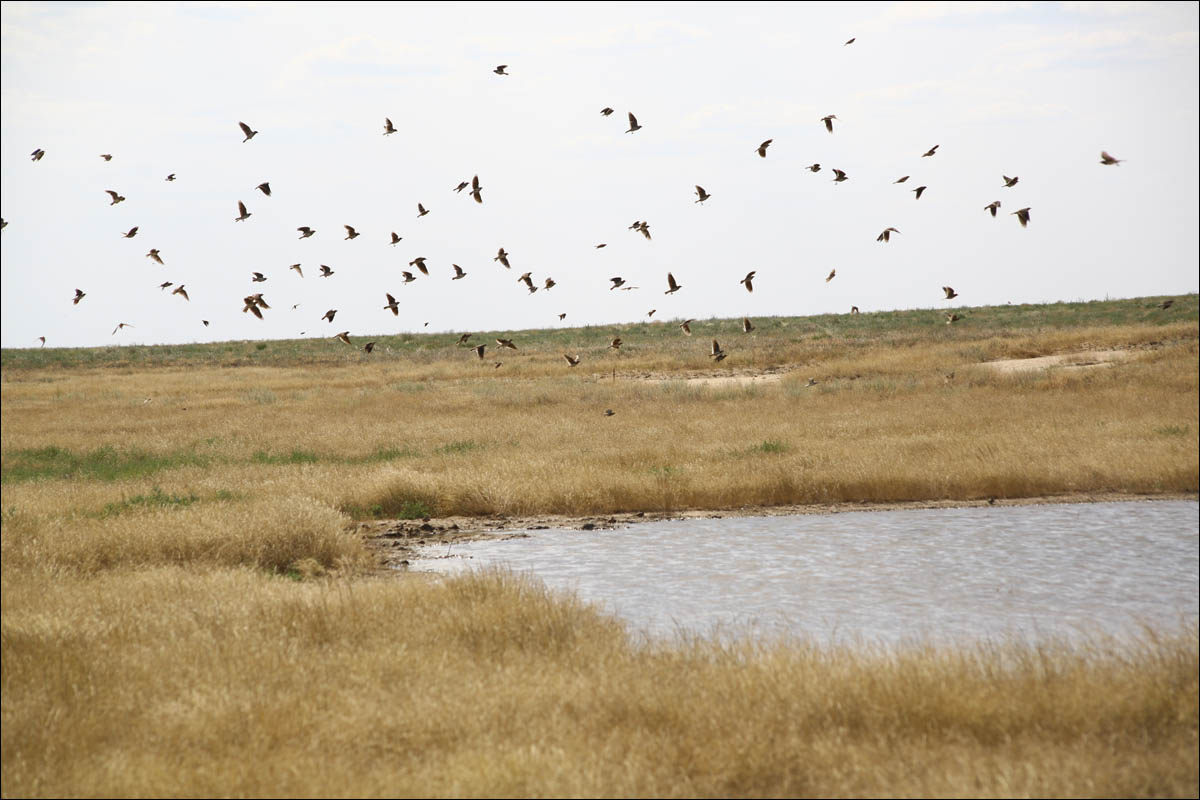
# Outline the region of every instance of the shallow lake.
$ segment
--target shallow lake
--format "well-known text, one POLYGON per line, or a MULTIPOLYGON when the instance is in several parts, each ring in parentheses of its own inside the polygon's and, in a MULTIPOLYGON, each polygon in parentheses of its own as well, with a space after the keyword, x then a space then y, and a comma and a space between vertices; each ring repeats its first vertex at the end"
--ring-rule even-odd
POLYGON ((644 523, 616 530, 540 530, 521 538, 493 538, 427 551, 433 558, 414 561, 412 569, 446 572, 501 566, 533 574, 552 589, 565 589, 626 619, 633 630, 660 637, 682 631, 707 635, 799 636, 818 643, 967 642, 1016 638, 1030 642, 1107 635, 1138 635, 1145 626, 1172 633, 1197 625, 1200 606, 1200 505, 1190 501, 1148 501, 839 513, 823 515, 680 520, 644 523))

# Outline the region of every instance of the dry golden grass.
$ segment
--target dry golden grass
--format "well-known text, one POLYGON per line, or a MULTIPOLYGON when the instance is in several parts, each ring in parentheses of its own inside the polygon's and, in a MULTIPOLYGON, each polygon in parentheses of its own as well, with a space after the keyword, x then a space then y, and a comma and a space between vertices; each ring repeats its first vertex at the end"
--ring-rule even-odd
POLYGON ((619 356, 598 350, 570 371, 557 348, 532 342, 497 371, 449 348, 415 357, 313 368, 20 369, 2 375, 3 796, 28 795, 600 795, 1196 796, 1198 634, 1148 631, 1142 643, 888 650, 832 648, 811 643, 638 642, 610 617, 503 572, 436 581, 374 578, 351 519, 376 515, 586 513, 806 503, 1033 496, 1110 491, 1176 493, 1198 491, 1197 324, 1187 321, 1001 335, 954 329, 882 336, 875 342, 766 336, 725 345, 734 354, 719 366, 678 336, 656 349, 634 337, 619 356), (1092 370, 997 374, 980 361, 1112 347, 1131 350, 1130 359, 1092 370), (701 388, 683 378, 788 366, 794 370, 776 384, 701 388))

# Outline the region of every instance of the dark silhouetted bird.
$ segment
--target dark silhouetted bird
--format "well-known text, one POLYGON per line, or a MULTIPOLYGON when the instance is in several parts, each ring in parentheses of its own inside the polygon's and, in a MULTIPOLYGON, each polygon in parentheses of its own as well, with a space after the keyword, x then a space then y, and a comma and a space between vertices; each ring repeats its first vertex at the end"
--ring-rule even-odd
POLYGON ((695 186, 696 193, 699 199, 693 202, 703 203, 712 196, 704 190, 702 186, 696 185, 695 186))
POLYGON ((301 233, 300 239, 311 237, 315 234, 315 230, 307 226, 303 226, 296 229, 301 233))
POLYGON ((925 186, 920 186, 913 190, 912 190, 915 194, 915 199, 919 200, 921 196, 927 187, 925 186))
POLYGON ((844 171, 835 168, 833 171, 836 175, 832 182, 843 182, 849 179, 847 175, 844 171))
POLYGON ((690 336, 692 335, 690 324, 696 320, 693 319, 689 319, 679 324, 680 329, 685 335, 690 336))
POLYGON ((328 309, 321 319, 330 323, 334 320, 338 309, 328 309))
POLYGON ((147 253, 146 257, 150 258, 162 266, 164 263, 160 255, 160 251, 156 248, 151 250, 147 253))
POLYGON ((243 143, 247 142, 255 136, 259 132, 252 130, 245 122, 239 122, 239 126, 244 134, 245 136, 243 143))
POLYGON ((352 345, 352 342, 349 336, 349 331, 343 331, 330 338, 334 338, 348 345, 352 345))
POLYGON ((833 269, 829 274, 825 280, 825 282, 830 282, 836 275, 836 269, 833 269))
POLYGON ((711 348, 710 357, 719 362, 725 358, 727 354, 722 349, 715 337, 711 342, 711 348))
POLYGON ((953 299, 958 296, 957 292, 951 287, 947 286, 943 286, 942 289, 944 293, 945 297, 944 299, 953 299))
POLYGON ((383 135, 389 135, 397 132, 397 130, 394 126, 390 118, 385 118, 384 132, 383 135))
POLYGON ((301 266, 298 262, 297 264, 290 265, 289 269, 296 271, 303 279, 303 272, 301 266))
POLYGON ((127 327, 136 327, 131 324, 121 322, 113 329, 112 335, 114 335, 120 330, 127 327))
POLYGON ((997 200, 983 208, 987 211, 990 211, 991 215, 996 218, 998 209, 1002 206, 1001 201, 997 200))
POLYGON ((355 229, 355 228, 349 225, 342 226, 346 229, 347 235, 343 240, 351 240, 358 237, 360 235, 355 229))
POLYGON ((391 232, 391 238, 390 245, 394 246, 402 240, 402 237, 398 236, 395 232, 391 232))
POLYGON ((630 128, 625 132, 630 133, 640 130, 642 126, 641 126, 632 112, 628 112, 628 117, 630 128))
POLYGON ((268 279, 260 272, 252 272, 252 282, 264 282, 268 279))
POLYGON ((418 257, 409 263, 409 266, 416 266, 424 275, 428 275, 428 269, 426 265, 427 257, 418 257))
POLYGON ((935 145, 922 155, 922 157, 929 157, 934 156, 936 152, 940 145, 935 145))
POLYGON ((1116 159, 1105 151, 1101 151, 1101 159, 1100 163, 1104 165, 1116 165, 1125 160, 1121 159, 1116 159))
POLYGON ((614 284, 610 287, 610 291, 616 289, 620 287, 626 282, 623 278, 619 277, 613 277, 609 280, 614 284))
POLYGON ((507 339, 497 338, 495 341, 499 346, 516 350, 518 349, 511 339, 507 339))
POLYGON ((756 271, 751 271, 739 282, 743 284, 748 292, 753 292, 753 284, 752 282, 756 274, 756 271))
POLYGON ((106 162, 110 162, 113 158, 112 154, 101 154, 100 157, 106 162))
POLYGON ((768 139, 761 143, 756 149, 756 151, 760 157, 765 158, 767 154, 767 150, 773 141, 773 139, 768 139))
POLYGON ((1018 220, 1022 227, 1026 227, 1030 219, 1030 208, 1028 207, 1011 213, 1018 216, 1018 220))
POLYGON ((508 258, 509 255, 502 246, 501 248, 499 248, 497 256, 493 260, 501 263, 506 268, 511 268, 508 258))
POLYGON ((115 205, 125 200, 126 198, 115 191, 111 190, 105 190, 111 196, 111 200, 110 205, 115 205))
POLYGON ((39 148, 31 153, 31 160, 35 162, 40 160, 44 157, 45 153, 44 149, 39 148))
POLYGON ((452 264, 455 274, 452 278, 452 280, 457 280, 465 277, 467 273, 457 264, 452 264))
POLYGON ((829 133, 833 133, 833 125, 832 120, 837 119, 836 115, 829 115, 822 118, 821 121, 824 122, 826 128, 829 133))
POLYGON ((178 295, 182 296, 186 300, 190 300, 189 296, 185 289, 184 285, 180 285, 171 293, 174 295, 178 295))
POLYGON ((877 238, 877 242, 890 242, 890 233, 895 233, 900 234, 899 230, 893 227, 890 227, 883 230, 877 238))
POLYGON ((264 182, 259 184, 255 188, 260 191, 266 196, 271 196, 271 190, 269 182, 264 182))
POLYGON ((1005 188, 1010 188, 1016 185, 1019 180, 1019 177, 1014 177, 1010 178, 1007 176, 1002 176, 1005 184, 1005 188))
POLYGON ((124 238, 131 238, 135 237, 138 231, 138 226, 134 226, 126 233, 122 234, 124 238))
POLYGON ((893 182, 895 184, 900 184, 906 182, 909 178, 911 176, 906 175, 902 177, 893 182))
POLYGON ((75 289, 75 295, 73 299, 73 304, 77 305, 86 295, 86 293, 79 289, 75 289))
POLYGON ((334 270, 327 266, 322 264, 320 267, 320 277, 328 277, 334 274, 334 270))
POLYGON ((176 174, 174 173, 170 173, 172 174, 167 175, 165 179, 164 180, 168 182, 172 182, 176 180, 176 174))
POLYGON ((477 175, 475 175, 472 180, 472 186, 471 195, 477 203, 482 204, 482 199, 481 194, 482 188, 480 185, 479 180, 477 175))
POLYGON ((506 71, 508 65, 499 65, 493 70, 495 74, 508 76, 508 73, 506 71))
POLYGON ((744 333, 752 332, 755 328, 749 319, 744 317, 742 320, 742 329, 744 333))
POLYGON ((392 311, 394 316, 398 316, 398 301, 389 293, 384 293, 387 299, 387 303, 383 308, 383 309, 392 311))
POLYGON ((235 218, 235 221, 243 221, 247 219, 251 216, 251 212, 249 212, 243 202, 238 201, 239 216, 235 218))
POLYGON ((420 203, 418 203, 418 218, 422 217, 430 212, 420 203))
POLYGON ((678 291, 681 287, 674 278, 672 273, 669 272, 667 278, 669 288, 663 294, 670 294, 678 291))

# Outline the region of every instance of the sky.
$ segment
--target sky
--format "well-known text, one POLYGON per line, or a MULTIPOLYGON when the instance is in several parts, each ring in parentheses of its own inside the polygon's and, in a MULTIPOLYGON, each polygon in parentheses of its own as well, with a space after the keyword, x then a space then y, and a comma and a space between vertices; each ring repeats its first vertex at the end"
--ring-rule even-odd
POLYGON ((0 9, 0 262, 2 347, 99 346, 304 337, 569 327, 684 318, 789 316, 847 312, 1172 295, 1198 291, 1200 5, 1196 3, 152 3, 3 3, 0 9), (260 291, 271 307, 260 320, 243 311, 242 298, 260 291), (477 174, 483 204, 453 187, 477 174), (539 288, 549 276, 557 285, 530 294, 518 277, 527 270, 539 288), (511 270, 493 260, 501 246, 510 254, 511 270), (1023 229, 1012 212, 1029 207, 1030 223, 1023 229), (387 292, 398 298, 398 317, 384 308, 387 292), (875 239, 888 226, 901 231, 884 244, 875 239), (614 275, 636 289, 611 291, 614 275), (628 226, 648 221, 650 240, 628 226), (243 143, 242 120, 259 133, 243 143), (666 295, 668 272, 683 288, 666 295), (754 270, 753 294, 738 282, 754 270), (429 277, 408 263, 424 256, 429 277), (1123 162, 1103 167, 1102 149, 1123 162), (643 128, 628 134, 630 111, 643 128), (110 188, 128 199, 110 206, 110 188), (239 200, 252 216, 237 222, 239 200), (836 114, 831 134, 820 120, 836 114), (452 282, 454 263, 468 274, 452 282), (995 219, 984 207, 1002 201, 995 219))

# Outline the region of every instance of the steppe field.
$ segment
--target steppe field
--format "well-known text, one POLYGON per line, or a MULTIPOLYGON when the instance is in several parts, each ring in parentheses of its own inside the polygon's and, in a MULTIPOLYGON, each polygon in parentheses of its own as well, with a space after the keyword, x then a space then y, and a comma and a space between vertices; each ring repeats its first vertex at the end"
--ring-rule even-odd
POLYGON ((1177 630, 1147 630, 1139 642, 1042 645, 839 647, 811 641, 646 640, 589 605, 497 570, 448 579, 382 567, 408 551, 379 530, 482 529, 534 518, 578 519, 936 504, 1195 496, 1200 488, 1200 313, 1197 296, 957 309, 951 325, 939 309, 756 320, 747 334, 738 320, 695 320, 687 337, 675 321, 543 330, 432 334, 140 347, 2 351, 2 795, 7 796, 1197 796, 1200 639, 1194 620, 1177 630), (710 357, 714 337, 728 357, 710 357))

